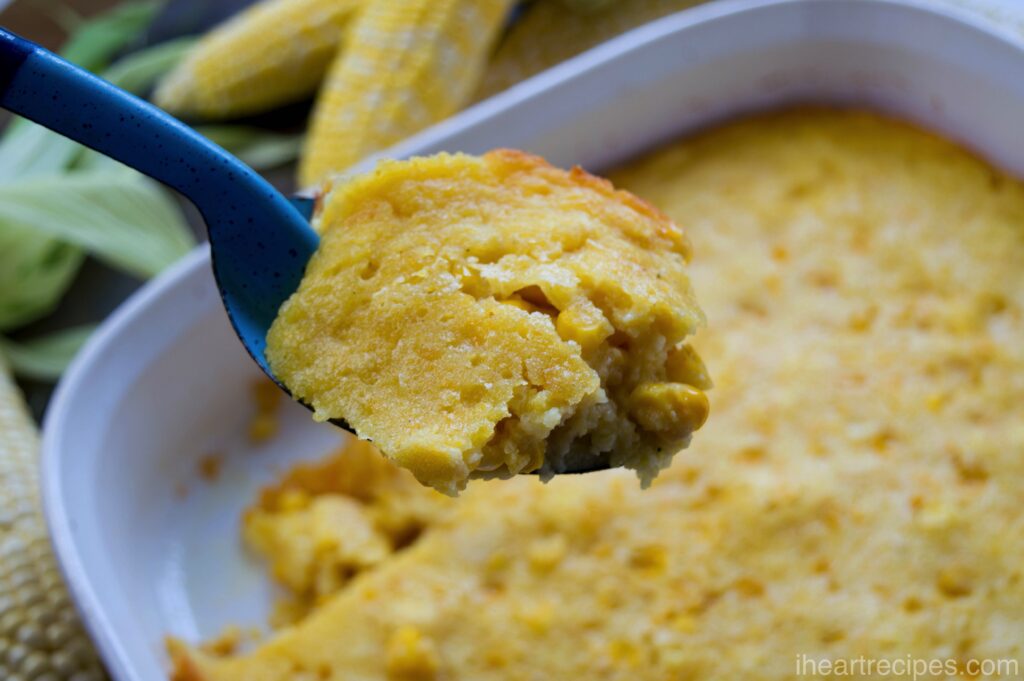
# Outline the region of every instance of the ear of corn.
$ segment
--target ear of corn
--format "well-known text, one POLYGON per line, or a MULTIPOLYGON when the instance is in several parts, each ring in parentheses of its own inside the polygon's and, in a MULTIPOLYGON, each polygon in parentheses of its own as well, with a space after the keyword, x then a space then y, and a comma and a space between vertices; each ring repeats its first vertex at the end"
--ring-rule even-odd
POLYGON ((349 20, 360 4, 360 0, 264 0, 247 9, 204 37, 184 60, 161 82, 154 95, 157 104, 173 114, 189 118, 220 119, 255 113, 310 96, 316 90, 341 43, 349 20))
POLYGON ((565 0, 560 1, 542 0, 532 4, 512 27, 497 50, 484 75, 474 99, 480 100, 502 91, 515 84, 626 31, 663 16, 700 4, 703 0, 565 0))
POLYGON ((39 437, 6 366, 0 358, 0 523, 0 678, 7 680, 97 681, 105 677, 69 599, 49 544, 47 532, 41 513, 37 473, 39 437))
POLYGON ((367 0, 347 37, 346 47, 331 67, 316 104, 300 169, 299 182, 306 187, 405 137, 454 113, 466 103, 476 86, 492 45, 514 0, 367 0))

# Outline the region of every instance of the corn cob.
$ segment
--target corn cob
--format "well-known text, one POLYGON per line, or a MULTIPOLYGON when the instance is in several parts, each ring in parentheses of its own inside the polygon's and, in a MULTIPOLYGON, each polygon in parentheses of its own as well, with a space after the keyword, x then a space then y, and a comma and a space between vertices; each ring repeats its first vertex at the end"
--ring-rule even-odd
POLYGON ((348 33, 346 48, 331 67, 316 104, 299 172, 300 185, 308 186, 405 137, 454 113, 465 103, 475 89, 489 53, 513 0, 368 0, 348 33))
POLYGON ((510 30, 500 45, 486 70, 474 100, 484 99, 613 37, 621 33, 663 16, 700 4, 704 0, 616 0, 610 3, 599 0, 564 0, 560 1, 544 0, 532 4, 510 30))
POLYGON ((190 118, 221 119, 255 113, 303 98, 315 92, 342 41, 346 25, 360 4, 359 0, 264 0, 237 15, 207 35, 192 51, 159 85, 154 96, 155 103, 173 114, 190 118))
POLYGON ((63 583, 48 541, 47 531, 41 514, 36 468, 39 442, 38 435, 6 366, 0 357, 0 487, 4 506, 0 511, 0 678, 10 681, 41 681, 45 680, 96 681, 105 677, 88 639, 82 629, 63 583))

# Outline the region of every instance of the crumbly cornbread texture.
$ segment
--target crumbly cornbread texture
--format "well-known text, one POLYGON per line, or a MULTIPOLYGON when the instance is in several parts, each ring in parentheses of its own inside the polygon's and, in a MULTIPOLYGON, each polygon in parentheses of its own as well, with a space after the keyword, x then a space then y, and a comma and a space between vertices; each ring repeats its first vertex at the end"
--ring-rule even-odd
POLYGON ((428 525, 417 541, 346 584, 305 619, 250 654, 219 659, 178 647, 178 679, 193 681, 293 681, 312 678, 340 681, 589 679, 642 681, 735 679, 789 681, 798 675, 797 656, 838 661, 865 658, 952 661, 967 679, 971 660, 1024 660, 1024 194, 1023 185, 942 139, 902 124, 863 113, 800 111, 742 120, 675 144, 613 175, 617 183, 643 195, 688 225, 698 253, 691 277, 712 322, 694 343, 715 369, 715 414, 688 451, 643 492, 620 471, 556 479, 544 486, 528 478, 475 484, 428 525))
POLYGON ((472 477, 502 477, 539 470, 546 476, 601 459, 636 470, 646 485, 685 445, 707 417, 709 381, 698 356, 684 343, 702 321, 687 275, 690 247, 682 230, 651 205, 579 169, 565 172, 522 152, 499 150, 480 157, 447 155, 381 163, 374 172, 329 187, 317 222, 322 241, 297 292, 286 302, 268 335, 267 355, 274 373, 322 419, 341 418, 422 482, 453 495, 472 477))

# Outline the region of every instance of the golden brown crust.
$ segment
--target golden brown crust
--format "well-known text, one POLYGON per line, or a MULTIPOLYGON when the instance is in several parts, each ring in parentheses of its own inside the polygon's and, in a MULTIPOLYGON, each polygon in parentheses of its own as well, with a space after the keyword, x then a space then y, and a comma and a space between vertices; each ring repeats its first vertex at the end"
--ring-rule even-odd
POLYGON ((499 148, 483 154, 485 159, 497 158, 508 165, 513 166, 524 172, 538 172, 555 181, 565 178, 571 184, 593 191, 606 198, 619 202, 640 214, 657 222, 661 237, 674 239, 685 245, 684 257, 688 263, 692 256, 692 247, 687 237, 665 213, 648 201, 627 190, 617 189, 609 179, 594 175, 580 166, 574 166, 567 172, 555 167, 542 157, 519 150, 504 148, 499 148))
POLYGON ((605 197, 621 201, 635 210, 651 218, 668 223, 673 222, 665 213, 649 202, 624 189, 617 189, 609 179, 594 175, 577 164, 567 172, 552 165, 543 157, 519 150, 504 148, 498 148, 484 154, 483 158, 487 159, 496 158, 511 166, 515 166, 525 172, 543 172, 549 179, 565 178, 570 182, 598 193, 605 197))

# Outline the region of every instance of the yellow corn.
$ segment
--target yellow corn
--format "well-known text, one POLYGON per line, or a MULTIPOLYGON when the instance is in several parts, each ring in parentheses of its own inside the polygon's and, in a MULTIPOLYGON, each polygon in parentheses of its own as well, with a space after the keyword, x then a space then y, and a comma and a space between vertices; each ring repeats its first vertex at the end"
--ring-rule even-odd
POLYGON ((615 36, 630 29, 669 14, 701 3, 704 0, 615 0, 611 2, 600 0, 544 0, 531 4, 525 13, 513 26, 500 45, 484 75, 475 96, 476 100, 484 99, 615 36))
POLYGON ((166 76, 155 91, 154 100, 160 106, 176 116, 208 119, 220 119, 255 113, 307 97, 315 91, 342 42, 346 26, 360 4, 360 0, 263 0, 237 15, 204 37, 179 66, 166 76))
POLYGON ((0 650, 0 679, 96 681, 105 678, 99 663, 81 627, 64 586, 48 541, 47 532, 41 513, 36 469, 39 443, 38 434, 6 367, 0 358, 0 498, 0 650))
POLYGON ((316 104, 299 172, 300 185, 308 186, 405 137, 454 113, 467 101, 475 88, 512 0, 367 0, 347 35, 346 47, 331 67, 316 104))

